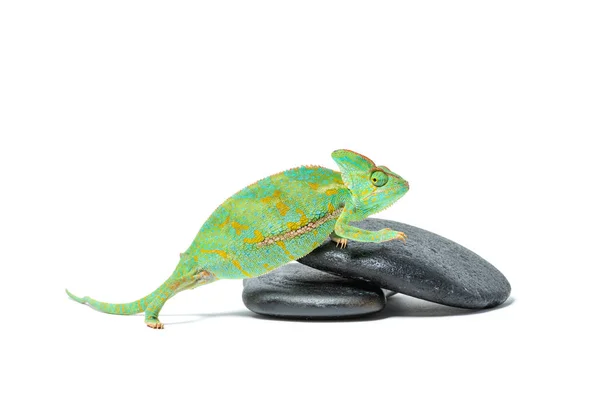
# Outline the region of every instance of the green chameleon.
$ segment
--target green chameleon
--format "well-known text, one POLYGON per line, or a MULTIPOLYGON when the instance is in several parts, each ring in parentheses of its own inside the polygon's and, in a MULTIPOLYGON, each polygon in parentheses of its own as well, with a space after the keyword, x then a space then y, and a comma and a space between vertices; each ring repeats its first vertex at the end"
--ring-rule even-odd
POLYGON ((152 293, 134 302, 123 304, 104 303, 87 297, 80 298, 67 291, 68 295, 74 300, 106 313, 129 315, 145 311, 145 322, 150 328, 161 329, 165 326, 158 320, 158 315, 165 302, 179 292, 222 279, 236 279, 260 276, 307 254, 331 237, 337 246, 346 247, 348 240, 377 243, 396 239, 406 241, 406 234, 388 228, 373 232, 350 226, 350 222, 359 221, 390 206, 409 190, 408 182, 384 166, 377 166, 368 158, 350 150, 336 150, 331 154, 342 173, 318 166, 302 166, 267 177, 239 191, 219 206, 204 223, 188 250, 181 254, 178 264, 171 276, 152 293))

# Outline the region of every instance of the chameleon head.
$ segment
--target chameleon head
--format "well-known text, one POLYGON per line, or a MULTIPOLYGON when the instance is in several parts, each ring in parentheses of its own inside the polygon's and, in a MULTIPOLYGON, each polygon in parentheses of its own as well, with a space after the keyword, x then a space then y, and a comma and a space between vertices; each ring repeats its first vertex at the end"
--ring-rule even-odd
POLYGON ((363 219, 390 206, 407 192, 409 188, 408 182, 385 166, 376 166, 374 162, 368 158, 355 152, 348 150, 337 150, 332 153, 332 157, 339 167, 341 172, 342 179, 350 191, 354 205, 353 220, 358 220, 363 219))

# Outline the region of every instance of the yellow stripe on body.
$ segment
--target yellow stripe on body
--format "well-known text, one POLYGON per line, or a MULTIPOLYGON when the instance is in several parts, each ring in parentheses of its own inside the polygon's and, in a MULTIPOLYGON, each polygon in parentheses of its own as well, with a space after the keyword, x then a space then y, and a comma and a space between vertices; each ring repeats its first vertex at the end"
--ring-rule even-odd
POLYGON ((291 260, 295 260, 296 257, 293 256, 286 247, 285 243, 282 241, 277 241, 276 243, 284 252, 290 259, 291 260))
POLYGON ((231 261, 234 266, 244 275, 248 277, 252 277, 253 276, 246 271, 245 271, 241 265, 238 260, 230 258, 226 252, 222 250, 207 250, 201 249, 200 251, 203 253, 213 253, 218 255, 222 257, 223 259, 231 261))
POLYGON ((231 225, 235 230, 237 235, 240 235, 242 230, 246 230, 250 227, 246 225, 243 225, 235 221, 233 221, 232 220, 231 225))
POLYGON ((281 216, 285 216, 290 209, 291 208, 284 203, 280 201, 281 202, 276 203, 276 207, 278 210, 281 216))
POLYGON ((245 243, 249 243, 250 244, 262 242, 264 240, 264 236, 263 235, 259 230, 255 230, 254 233, 255 234, 254 238, 245 238, 244 241, 245 243))

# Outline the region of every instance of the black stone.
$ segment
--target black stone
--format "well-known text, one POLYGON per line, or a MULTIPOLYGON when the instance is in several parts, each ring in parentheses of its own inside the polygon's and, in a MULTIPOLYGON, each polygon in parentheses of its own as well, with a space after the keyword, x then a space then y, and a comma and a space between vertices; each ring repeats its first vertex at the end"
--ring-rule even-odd
POLYGON ((386 303, 386 298, 381 289, 369 283, 341 277, 317 270, 298 263, 292 262, 260 277, 244 280, 243 301, 247 308, 256 313, 266 315, 288 318, 321 319, 329 319, 355 317, 374 313, 383 309, 386 303))
POLYGON ((345 249, 336 248, 335 243, 328 241, 298 261, 314 268, 346 277, 365 280, 386 289, 449 306, 474 309, 489 308, 502 304, 510 295, 511 287, 504 275, 487 261, 464 247, 443 237, 419 228, 393 221, 371 218, 354 224, 361 228, 374 231, 389 228, 406 233, 408 237, 406 243, 397 240, 380 243, 365 243, 350 241, 345 249))

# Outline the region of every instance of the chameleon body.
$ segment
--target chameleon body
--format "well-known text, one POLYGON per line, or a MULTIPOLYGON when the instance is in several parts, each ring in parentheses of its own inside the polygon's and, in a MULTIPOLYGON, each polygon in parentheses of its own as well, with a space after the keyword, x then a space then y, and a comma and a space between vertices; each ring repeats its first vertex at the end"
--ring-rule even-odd
POLYGON ((331 154, 342 172, 316 166, 304 166, 292 169, 264 178, 234 194, 219 206, 204 223, 191 245, 180 257, 178 264, 170 277, 152 293, 134 302, 122 304, 105 303, 86 297, 80 298, 66 291, 72 299, 104 312, 123 315, 145 312, 145 323, 152 328, 162 329, 164 325, 158 320, 158 315, 165 302, 179 292, 222 279, 235 279, 256 277, 269 272, 293 260, 303 257, 330 237, 344 248, 348 240, 371 242, 407 239, 404 233, 386 229, 374 232, 363 230, 347 224, 353 221, 358 221, 389 206, 405 194, 409 187, 407 182, 384 166, 376 166, 369 158, 348 150, 336 150, 331 154))

